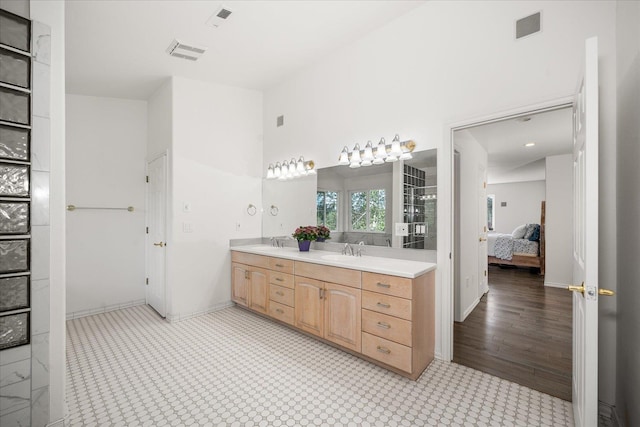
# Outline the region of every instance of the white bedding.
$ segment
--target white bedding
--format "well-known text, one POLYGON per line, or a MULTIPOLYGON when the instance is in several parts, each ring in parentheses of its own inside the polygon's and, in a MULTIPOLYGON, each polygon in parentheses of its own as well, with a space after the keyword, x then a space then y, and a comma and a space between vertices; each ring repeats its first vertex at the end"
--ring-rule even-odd
POLYGON ((500 259, 511 260, 513 255, 536 256, 538 255, 538 241, 530 241, 527 239, 513 239, 512 234, 488 233, 487 237, 488 249, 488 256, 492 256, 500 259))

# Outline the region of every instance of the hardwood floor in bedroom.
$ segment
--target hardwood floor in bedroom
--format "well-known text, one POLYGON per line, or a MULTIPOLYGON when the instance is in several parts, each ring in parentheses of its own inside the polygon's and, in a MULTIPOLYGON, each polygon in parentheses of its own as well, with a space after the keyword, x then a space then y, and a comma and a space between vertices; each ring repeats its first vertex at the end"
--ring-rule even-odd
POLYGON ((571 293, 563 289, 544 287, 542 277, 524 268, 512 268, 504 269, 491 265, 489 269, 489 291, 463 323, 456 322, 454 326, 454 362, 477 369, 568 401, 571 400, 572 351, 572 304, 571 293))

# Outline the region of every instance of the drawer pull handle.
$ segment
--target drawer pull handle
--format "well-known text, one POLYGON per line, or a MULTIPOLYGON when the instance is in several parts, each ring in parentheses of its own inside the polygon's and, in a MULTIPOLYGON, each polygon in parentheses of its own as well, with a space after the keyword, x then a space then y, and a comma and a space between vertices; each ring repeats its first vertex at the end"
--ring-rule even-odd
POLYGON ((284 292, 280 291, 276 291, 275 293, 277 294, 275 295, 284 296, 284 292))
POLYGON ((276 267, 282 268, 285 266, 282 264, 275 264, 276 267))
POLYGON ((390 304, 379 302, 378 301, 377 306, 384 308, 389 308, 391 307, 390 304))
POLYGON ((279 308, 275 310, 277 313, 283 314, 285 312, 281 309, 279 308))
POLYGON ((391 350, 385 347, 379 346, 377 346, 377 350, 382 353, 386 354, 390 354, 391 352, 391 350))
POLYGON ((377 281, 377 286, 384 288, 390 288, 391 286, 392 285, 384 283, 378 282, 377 281))
POLYGON ((279 277, 276 277, 275 280, 281 282, 282 282, 284 281, 285 280, 279 277))
POLYGON ((377 326, 381 328, 388 329, 392 328, 391 327, 391 325, 387 323, 383 322, 377 322, 377 326))

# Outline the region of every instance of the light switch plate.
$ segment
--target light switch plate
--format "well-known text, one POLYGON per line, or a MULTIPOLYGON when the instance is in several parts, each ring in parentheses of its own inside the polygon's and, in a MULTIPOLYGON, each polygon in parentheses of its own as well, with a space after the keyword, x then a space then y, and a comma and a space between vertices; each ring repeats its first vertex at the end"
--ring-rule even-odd
POLYGON ((193 231, 193 226, 191 222, 184 222, 182 223, 183 227, 183 233, 192 233, 193 231))
POLYGON ((395 232, 396 236, 408 236, 408 224, 406 223, 396 223, 395 226, 395 232))

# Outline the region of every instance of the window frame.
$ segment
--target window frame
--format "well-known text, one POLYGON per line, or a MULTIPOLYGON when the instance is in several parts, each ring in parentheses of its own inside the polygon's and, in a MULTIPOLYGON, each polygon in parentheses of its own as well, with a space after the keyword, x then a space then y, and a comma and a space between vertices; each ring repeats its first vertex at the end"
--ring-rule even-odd
POLYGON ((341 229, 341 221, 340 223, 341 216, 340 212, 341 200, 341 191, 337 190, 325 189, 317 189, 316 194, 316 221, 318 226, 320 225, 327 226, 331 232, 339 232, 341 229), (332 229, 326 225, 327 214, 326 203, 326 193, 336 193, 336 210, 335 208, 336 216, 336 228, 332 229), (318 197, 318 193, 324 193, 325 202, 324 205, 323 218, 323 222, 321 225, 318 221, 318 202, 317 204, 318 197))

